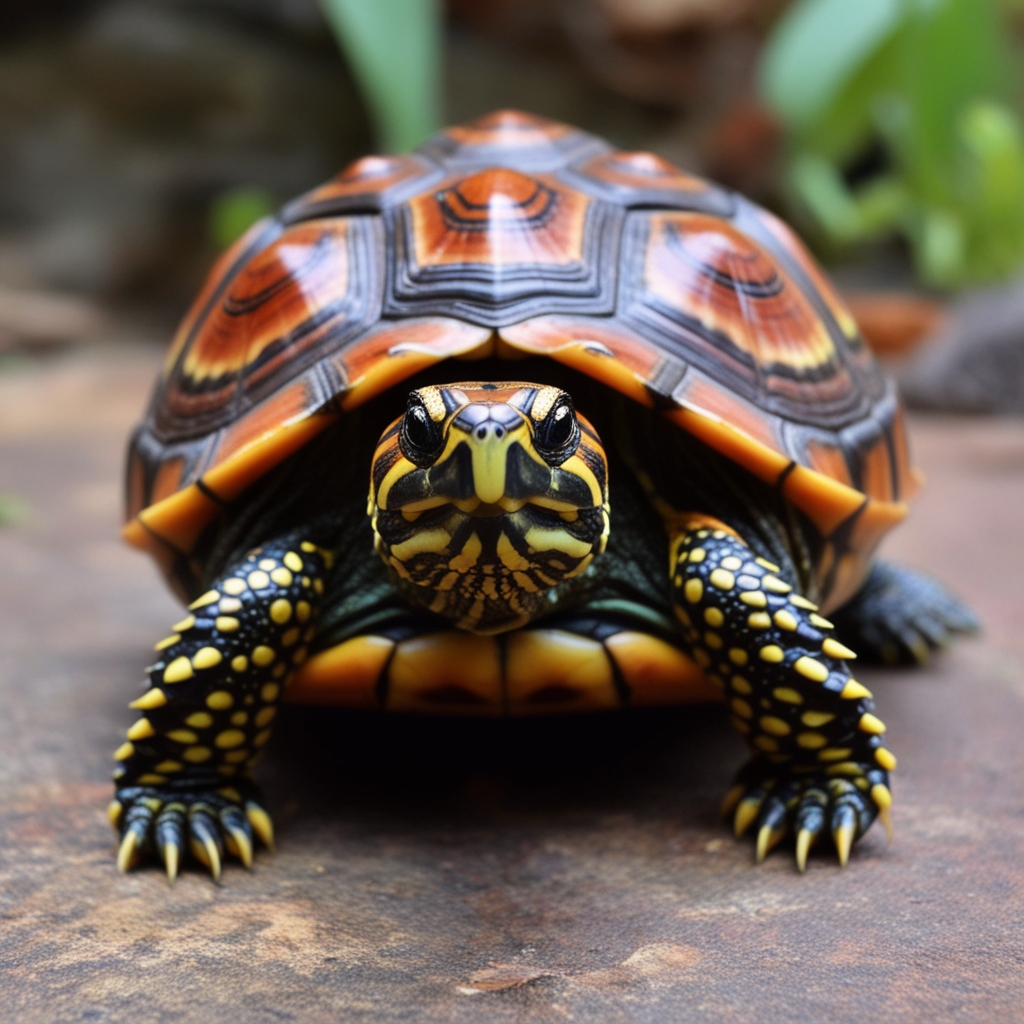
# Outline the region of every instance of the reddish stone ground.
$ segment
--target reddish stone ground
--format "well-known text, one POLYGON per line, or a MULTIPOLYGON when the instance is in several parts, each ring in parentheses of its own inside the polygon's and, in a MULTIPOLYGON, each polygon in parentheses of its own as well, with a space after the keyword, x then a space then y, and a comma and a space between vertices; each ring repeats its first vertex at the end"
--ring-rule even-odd
POLYGON ((290 711, 260 772, 278 820, 279 852, 259 855, 252 874, 232 864, 218 888, 198 870, 187 870, 172 889, 155 867, 119 877, 105 812, 111 752, 120 742, 152 643, 179 614, 151 565, 117 541, 121 457, 125 433, 144 401, 159 355, 148 349, 93 350, 0 374, 0 488, 29 502, 28 519, 0 532, 0 1015, 6 1021, 332 1021, 503 1022, 536 1021, 967 1021, 1020 1019, 1024 1002, 1024 545, 1024 421, 917 419, 913 424, 918 460, 931 479, 909 524, 890 540, 888 552, 940 574, 974 604, 987 628, 983 639, 964 642, 927 672, 860 674, 876 695, 898 757, 894 844, 874 829, 842 871, 829 856, 814 857, 804 878, 794 870, 791 848, 755 868, 750 842, 734 843, 714 812, 743 751, 718 708, 530 722, 451 722, 290 711))

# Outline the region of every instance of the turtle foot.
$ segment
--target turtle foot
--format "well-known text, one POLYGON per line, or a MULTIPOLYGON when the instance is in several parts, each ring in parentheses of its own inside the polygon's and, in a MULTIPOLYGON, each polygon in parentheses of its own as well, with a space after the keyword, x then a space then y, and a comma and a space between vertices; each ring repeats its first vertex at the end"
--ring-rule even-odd
POLYGON ((890 839, 892 833, 890 811, 892 801, 887 772, 875 766, 850 762, 837 764, 826 770, 800 771, 799 766, 774 764, 755 756, 741 771, 722 808, 723 817, 732 817, 734 833, 738 839, 753 825, 756 832, 756 859, 759 864, 786 835, 795 834, 795 852, 798 871, 805 872, 808 853, 826 831, 830 834, 841 866, 845 866, 853 843, 863 835, 878 817, 882 822, 890 839))
POLYGON ((206 788, 195 787, 176 789, 164 786, 128 786, 120 789, 108 809, 108 816, 121 839, 116 863, 120 872, 127 872, 141 863, 155 850, 163 861, 170 883, 175 879, 186 851, 207 868, 215 881, 219 881, 226 852, 238 858, 246 868, 251 868, 253 857, 253 833, 269 848, 273 849, 273 826, 255 784, 239 779, 230 785, 206 788))
POLYGON ((889 563, 876 562, 862 589, 845 605, 831 614, 840 640, 854 649, 864 661, 889 665, 925 663, 933 651, 945 647, 956 633, 974 633, 979 627, 976 618, 964 604, 935 580, 925 574, 889 563))

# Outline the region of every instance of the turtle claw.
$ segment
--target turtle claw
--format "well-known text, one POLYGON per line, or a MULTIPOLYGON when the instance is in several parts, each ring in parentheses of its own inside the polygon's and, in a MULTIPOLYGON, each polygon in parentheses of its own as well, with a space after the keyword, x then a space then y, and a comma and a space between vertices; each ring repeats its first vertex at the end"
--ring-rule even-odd
POLYGON ((215 882, 220 882, 226 853, 237 858, 249 870, 253 863, 253 831, 271 848, 273 841, 273 828, 268 814, 252 796, 255 787, 242 783, 246 796, 234 786, 210 790, 189 791, 152 787, 126 787, 119 792, 117 802, 121 810, 109 815, 122 835, 118 855, 118 869, 125 872, 137 866, 148 851, 156 850, 163 862, 169 882, 173 884, 179 872, 183 854, 186 850, 207 869, 215 882))
POLYGON ((845 777, 830 776, 827 772, 790 773, 787 769, 755 757, 740 774, 745 794, 735 801, 734 834, 740 838, 751 825, 756 825, 756 862, 762 863, 771 851, 791 831, 796 834, 795 847, 796 867, 801 874, 805 872, 810 851, 827 828, 833 839, 840 866, 846 866, 854 842, 862 836, 877 817, 889 829, 891 801, 887 773, 875 766, 848 764, 858 784, 845 777))

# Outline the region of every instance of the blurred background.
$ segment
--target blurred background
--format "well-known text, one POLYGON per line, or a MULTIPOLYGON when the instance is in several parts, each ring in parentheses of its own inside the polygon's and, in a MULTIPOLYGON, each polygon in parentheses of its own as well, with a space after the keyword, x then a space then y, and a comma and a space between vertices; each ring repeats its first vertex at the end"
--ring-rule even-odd
POLYGON ((485 0, 6 0, 0 38, 0 368, 131 325, 135 333, 166 337, 215 255, 255 219, 368 151, 409 149, 438 127, 503 106, 519 107, 577 124, 630 149, 648 149, 750 195, 792 221, 836 277, 870 341, 896 367, 914 404, 971 411, 1024 410, 1024 292, 1017 280, 1024 262, 1023 0, 485 0))

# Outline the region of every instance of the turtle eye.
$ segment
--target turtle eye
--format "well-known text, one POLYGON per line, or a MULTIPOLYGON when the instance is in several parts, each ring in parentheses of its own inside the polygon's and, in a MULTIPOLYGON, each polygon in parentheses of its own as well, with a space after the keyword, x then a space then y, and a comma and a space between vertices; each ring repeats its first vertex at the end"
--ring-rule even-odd
POLYGON ((580 438, 580 428, 572 405, 567 396, 558 400, 543 421, 535 427, 534 443, 537 450, 550 465, 559 465, 571 456, 578 446, 580 438))
POLYGON ((406 413, 403 419, 399 434, 399 445, 403 454, 408 460, 421 467, 426 467, 433 464, 443 449, 444 439, 441 426, 432 420, 421 399, 414 392, 410 397, 406 413))

